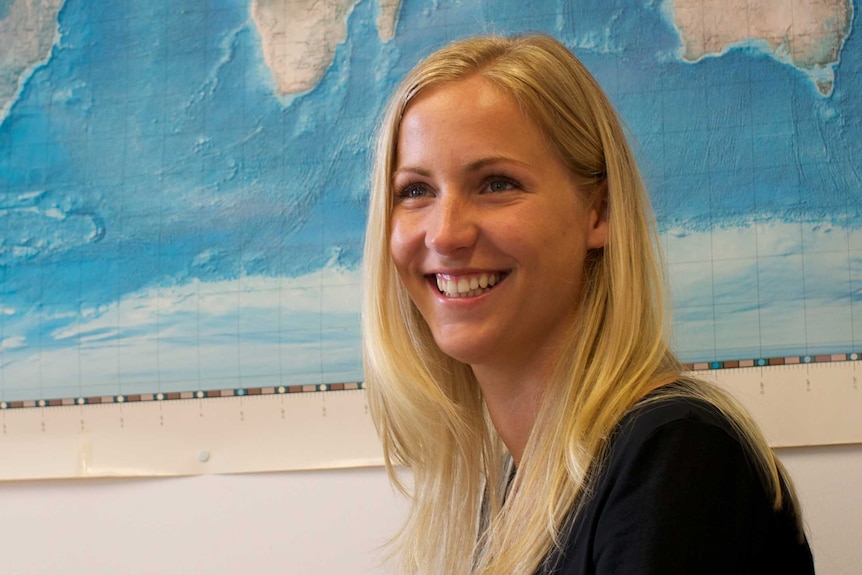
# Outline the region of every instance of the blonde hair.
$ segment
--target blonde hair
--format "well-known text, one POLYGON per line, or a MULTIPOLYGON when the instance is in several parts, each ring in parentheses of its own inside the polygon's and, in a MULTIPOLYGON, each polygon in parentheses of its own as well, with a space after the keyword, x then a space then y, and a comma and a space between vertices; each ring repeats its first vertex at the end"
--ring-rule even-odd
POLYGON ((363 320, 364 369, 370 408, 381 439, 392 483, 411 497, 410 515, 394 542, 405 573, 534 573, 559 541, 565 519, 587 499, 589 470, 601 460, 609 436, 624 414, 654 389, 675 381, 663 393, 702 398, 726 413, 753 454, 777 508, 782 506, 781 468, 753 422, 726 394, 707 384, 686 377, 669 347, 662 303, 664 284, 656 231, 648 196, 619 118, 598 83, 564 45, 547 36, 479 37, 455 42, 420 62, 406 77, 391 97, 379 130, 365 242, 363 320), (585 192, 606 194, 609 235, 605 248, 590 253, 585 264, 585 287, 577 324, 572 326, 559 364, 549 385, 518 469, 510 485, 511 461, 490 420, 471 368, 443 354, 400 282, 389 253, 392 202, 391 179, 395 166, 400 122, 412 99, 426 88, 480 75, 513 97, 544 133, 585 192), (400 464, 412 469, 413 487, 407 490, 393 469, 400 464))

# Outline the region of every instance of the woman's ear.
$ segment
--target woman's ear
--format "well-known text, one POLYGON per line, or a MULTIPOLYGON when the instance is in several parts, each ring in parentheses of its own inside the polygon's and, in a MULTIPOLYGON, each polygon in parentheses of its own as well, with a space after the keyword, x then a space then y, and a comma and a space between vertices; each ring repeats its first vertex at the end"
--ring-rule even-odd
POLYGON ((606 244, 608 236, 608 209, 607 178, 601 184, 593 198, 590 208, 589 221, 589 228, 587 231, 587 247, 590 249, 596 249, 603 248, 606 244))

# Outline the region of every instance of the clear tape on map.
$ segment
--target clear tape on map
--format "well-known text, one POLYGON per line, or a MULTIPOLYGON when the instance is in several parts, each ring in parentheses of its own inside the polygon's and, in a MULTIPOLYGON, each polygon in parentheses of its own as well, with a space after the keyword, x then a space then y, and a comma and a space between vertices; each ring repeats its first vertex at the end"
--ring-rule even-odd
POLYGON ((221 397, 122 402, 9 409, 1 411, 0 457, 6 462, 0 474, 2 480, 62 478, 168 476, 374 466, 382 464, 382 454, 366 404, 364 390, 352 390, 261 395, 232 395, 221 397))

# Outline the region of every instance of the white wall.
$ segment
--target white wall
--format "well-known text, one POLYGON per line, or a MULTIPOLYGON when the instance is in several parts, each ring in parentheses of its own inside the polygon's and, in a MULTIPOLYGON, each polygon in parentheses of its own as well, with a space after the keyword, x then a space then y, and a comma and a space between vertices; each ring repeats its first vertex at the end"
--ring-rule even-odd
MULTIPOLYGON (((351 470, 133 480, 90 480, 0 483, 0 571, 7 574, 107 575, 126 574, 164 575, 266 573, 293 574, 381 574, 394 572, 376 565, 379 555, 375 550, 398 525, 406 506, 392 491, 381 468, 351 470)), ((862 445, 788 449, 779 452, 795 480, 805 509, 819 575, 858 575, 862 561, 862 445)))
POLYGON ((781 449, 778 453, 794 481, 803 508, 818 575, 857 575, 862 572, 862 444, 841 446, 781 449))
POLYGON ((191 477, 147 480, 81 480, 0 484, 0 572, 5 574, 108 575, 139 575, 340 574, 389 573, 378 567, 376 549, 399 523, 402 506, 389 487, 382 468, 339 471, 191 477))

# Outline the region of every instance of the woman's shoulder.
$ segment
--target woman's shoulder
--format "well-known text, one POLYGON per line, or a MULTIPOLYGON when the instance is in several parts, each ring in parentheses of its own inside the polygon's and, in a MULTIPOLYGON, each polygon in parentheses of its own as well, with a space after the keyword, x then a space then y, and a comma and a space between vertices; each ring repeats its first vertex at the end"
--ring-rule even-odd
POLYGON ((793 516, 774 511, 756 461, 733 418, 694 387, 685 383, 659 389, 631 408, 609 438, 605 456, 598 467, 587 498, 568 537, 562 573, 759 573, 764 572, 813 573, 808 545, 799 538, 793 516))
POLYGON ((669 384, 649 394, 626 413, 608 439, 601 469, 614 475, 623 467, 640 464, 652 467, 672 462, 689 467, 697 462, 702 462, 704 473, 710 467, 723 467, 730 463, 754 470, 757 466, 753 460, 750 448, 733 417, 688 384, 669 384))
POLYGON ((604 453, 596 470, 606 480, 613 482, 616 475, 629 475, 632 470, 653 474, 665 472, 675 476, 680 472, 680 467, 700 473, 697 484, 704 488, 712 481, 719 481, 726 470, 737 468, 749 479, 765 488, 769 480, 761 475, 764 468, 750 436, 746 434, 744 416, 726 397, 721 391, 706 386, 711 384, 692 381, 684 381, 666 385, 653 391, 632 407, 622 418, 607 440, 604 453))
POLYGON ((648 437, 656 432, 669 427, 687 427, 720 430, 738 441, 735 423, 730 415, 724 413, 719 407, 691 391, 691 385, 672 383, 655 390, 631 408, 624 416, 617 427, 618 439, 633 437, 648 437))

